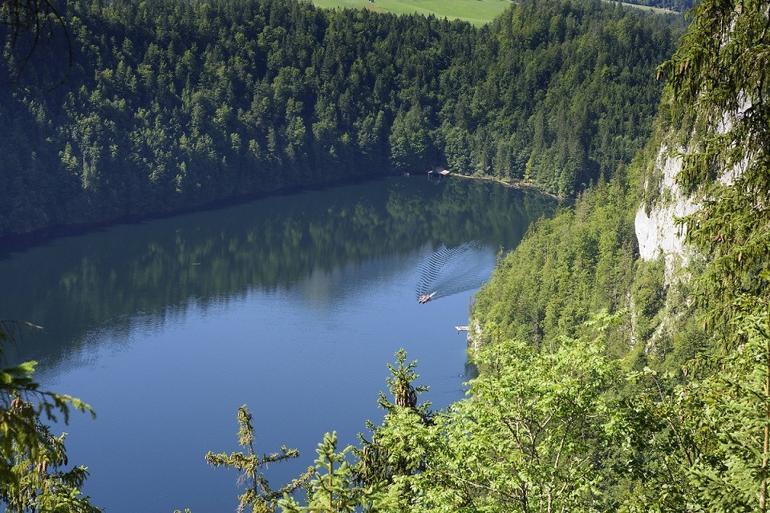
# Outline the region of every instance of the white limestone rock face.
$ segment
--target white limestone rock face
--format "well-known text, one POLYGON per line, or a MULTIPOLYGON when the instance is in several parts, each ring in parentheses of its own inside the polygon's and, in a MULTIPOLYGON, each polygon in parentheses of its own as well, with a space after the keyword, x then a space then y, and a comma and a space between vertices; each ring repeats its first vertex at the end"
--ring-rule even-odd
MULTIPOLYGON (((680 155, 685 151, 680 147, 678 152, 671 152, 667 145, 663 144, 657 156, 653 176, 661 178, 659 189, 659 198, 651 205, 640 205, 635 217, 635 228, 641 259, 649 261, 663 256, 665 264, 665 285, 670 285, 676 276, 685 277, 676 271, 686 266, 693 255, 692 250, 684 245, 686 226, 677 224, 677 220, 695 212, 700 206, 698 199, 685 194, 677 184, 676 179, 682 169, 682 159, 680 155)), ((742 97, 737 112, 725 113, 717 126, 717 132, 723 134, 730 130, 738 119, 751 107, 752 103, 748 98, 742 97)), ((729 187, 738 179, 749 165, 749 155, 731 169, 725 169, 718 178, 719 184, 729 187)))
POLYGON ((677 155, 670 155, 667 147, 663 146, 659 152, 655 163, 656 173, 663 174, 659 188, 660 199, 646 209, 644 204, 637 210, 635 218, 635 229, 641 259, 648 261, 657 260, 662 254, 665 264, 665 280, 667 285, 671 283, 678 269, 687 265, 690 255, 684 241, 686 227, 678 224, 676 220, 697 211, 698 205, 694 199, 684 194, 676 182, 676 178, 682 168, 682 158, 677 155))

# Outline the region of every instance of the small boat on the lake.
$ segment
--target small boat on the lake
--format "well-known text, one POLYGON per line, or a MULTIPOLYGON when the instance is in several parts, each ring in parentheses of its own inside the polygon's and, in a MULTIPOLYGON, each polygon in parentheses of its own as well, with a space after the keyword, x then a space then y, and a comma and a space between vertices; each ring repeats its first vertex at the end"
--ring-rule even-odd
POLYGON ((429 294, 423 294, 419 296, 418 301, 420 304, 424 304, 428 302, 432 299, 436 292, 433 292, 429 294))

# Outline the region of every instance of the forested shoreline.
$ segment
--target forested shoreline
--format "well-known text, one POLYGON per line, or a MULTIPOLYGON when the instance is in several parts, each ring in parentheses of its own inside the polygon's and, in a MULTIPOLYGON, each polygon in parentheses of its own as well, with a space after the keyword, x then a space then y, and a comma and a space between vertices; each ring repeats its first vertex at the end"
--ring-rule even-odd
POLYGON ((2 71, 14 85, 0 90, 0 151, 4 156, 0 177, 7 185, 0 193, 0 236, 33 232, 61 225, 93 224, 170 213, 237 198, 403 172, 423 172, 432 165, 447 165, 454 171, 525 180, 546 191, 568 197, 629 160, 647 135, 661 89, 653 69, 672 52, 683 22, 678 17, 654 15, 600 2, 526 2, 513 6, 490 25, 480 28, 430 17, 381 15, 362 10, 324 11, 302 2, 270 0, 199 2, 86 2, 67 2, 67 35, 56 24, 28 58, 29 42, 22 37, 6 50, 2 71))

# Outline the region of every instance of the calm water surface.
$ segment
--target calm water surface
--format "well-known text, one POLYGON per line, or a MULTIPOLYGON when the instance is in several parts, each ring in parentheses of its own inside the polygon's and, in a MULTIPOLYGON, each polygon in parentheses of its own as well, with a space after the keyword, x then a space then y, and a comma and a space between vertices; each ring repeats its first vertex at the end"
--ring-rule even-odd
POLYGON ((41 246, 14 252, 0 248, 0 318, 29 320, 46 328, 42 334, 26 333, 11 354, 14 360, 35 358, 41 362, 40 380, 47 388, 81 397, 95 407, 97 419, 77 414, 67 428, 70 462, 87 465, 91 472, 85 491, 109 513, 166 512, 189 506, 196 513, 234 511, 237 492, 235 472, 207 467, 204 452, 237 450, 235 413, 238 406, 247 403, 254 413, 258 451, 269 452, 283 444, 300 449, 301 459, 271 467, 268 474, 276 488, 311 463, 324 431, 336 430, 343 444, 353 442, 367 419, 381 419, 375 398, 384 385, 387 364, 400 346, 418 360, 422 383, 432 386, 427 398, 440 408, 461 397, 466 361, 464 336, 455 333, 454 324, 465 324, 473 289, 419 306, 415 296, 422 263, 437 249, 473 242, 472 263, 491 272, 498 250, 514 248, 532 221, 550 211, 553 205, 542 197, 489 184, 455 180, 436 182, 415 178, 396 178, 270 198, 241 205, 55 239, 41 246))

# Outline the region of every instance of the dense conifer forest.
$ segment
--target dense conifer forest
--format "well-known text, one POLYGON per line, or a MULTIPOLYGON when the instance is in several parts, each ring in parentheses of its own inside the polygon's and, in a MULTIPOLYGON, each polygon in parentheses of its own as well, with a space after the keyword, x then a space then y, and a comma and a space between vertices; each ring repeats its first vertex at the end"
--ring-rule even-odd
POLYGON ((381 15, 362 10, 325 11, 295 0, 100 2, 77 0, 66 3, 66 33, 51 19, 30 57, 31 34, 24 34, 7 46, 1 70, 6 85, 0 91, 0 177, 6 185, 0 192, 0 235, 29 232, 58 225, 99 222, 164 213, 242 196, 392 173, 423 173, 433 165, 446 165, 453 171, 530 181, 547 191, 568 197, 629 160, 647 137, 661 88, 653 69, 672 52, 683 22, 678 17, 648 14, 599 1, 522 2, 484 28, 429 17, 381 15))

